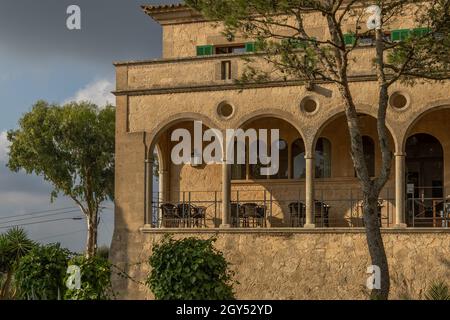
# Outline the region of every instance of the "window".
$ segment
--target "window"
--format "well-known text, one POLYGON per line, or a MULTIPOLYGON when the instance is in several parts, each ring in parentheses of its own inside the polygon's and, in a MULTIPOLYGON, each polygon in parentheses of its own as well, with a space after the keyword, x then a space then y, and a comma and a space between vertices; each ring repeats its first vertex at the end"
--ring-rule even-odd
POLYGON ((197 46, 197 56, 201 56, 212 55, 213 53, 213 46, 211 45, 207 45, 203 46, 197 46))
POLYGON ((315 178, 327 178, 331 177, 331 144, 329 140, 325 138, 319 138, 316 144, 315 155, 315 178))
POLYGON ((276 175, 270 176, 270 178, 277 179, 288 179, 288 164, 289 160, 288 145, 286 141, 282 139, 280 139, 279 141, 278 139, 279 159, 279 169, 276 175))
MULTIPOLYGON (((372 138, 368 136, 364 136, 362 137, 363 145, 363 149, 365 162, 367 167, 370 178, 375 176, 375 147, 374 142, 372 138)), ((355 172, 355 178, 357 175, 355 170, 355 172)))
POLYGON ((427 28, 415 28, 413 29, 403 29, 393 30, 391 33, 391 41, 395 41, 396 42, 405 40, 412 35, 416 37, 421 37, 425 36, 431 32, 431 29, 427 28))
POLYGON ((399 29, 397 30, 393 30, 391 33, 391 41, 395 42, 400 41, 406 40, 408 37, 410 33, 410 30, 408 29, 399 29))
POLYGON ((231 70, 231 61, 222 61, 221 64, 221 80, 228 80, 232 79, 231 70))
POLYGON ((305 150, 304 143, 302 139, 297 139, 292 143, 291 158, 292 163, 291 167, 292 172, 291 175, 293 179, 297 179, 304 178, 305 176, 306 171, 305 154, 305 150))
POLYGON ((244 53, 246 52, 246 48, 245 45, 234 45, 232 46, 219 46, 215 47, 215 54, 235 54, 244 53))
POLYGON ((344 42, 346 46, 350 46, 354 45, 354 44, 356 40, 356 38, 354 34, 344 34, 344 42))
POLYGON ((255 43, 253 42, 249 42, 245 44, 245 52, 253 52, 257 51, 255 49, 255 43))

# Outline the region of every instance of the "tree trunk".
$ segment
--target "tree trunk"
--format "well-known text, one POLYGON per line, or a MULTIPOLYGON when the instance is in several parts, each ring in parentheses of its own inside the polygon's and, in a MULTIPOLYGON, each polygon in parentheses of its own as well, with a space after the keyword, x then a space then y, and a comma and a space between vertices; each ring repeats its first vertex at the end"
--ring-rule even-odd
MULTIPOLYGON (((340 86, 340 92, 346 103, 345 113, 346 115, 351 142, 351 154, 357 176, 360 181, 363 193, 363 201, 364 217, 367 243, 372 265, 380 267, 381 289, 372 289, 371 296, 372 299, 388 299, 390 284, 388 264, 380 229, 380 224, 378 220, 378 200, 380 192, 386 181, 389 175, 389 168, 382 168, 382 175, 375 180, 370 178, 365 161, 361 133, 359 129, 359 123, 357 114, 347 82, 342 86, 340 86)), ((381 130, 385 129, 385 125, 378 124, 378 129, 381 130)), ((383 161, 383 167, 391 163, 387 161, 383 161)), ((386 149, 386 144, 381 146, 386 149)), ((386 136, 384 132, 383 138, 386 136)), ((386 150, 382 150, 384 154, 386 150)))
POLYGON ((0 300, 4 300, 9 299, 9 290, 12 279, 12 275, 13 273, 11 270, 7 272, 6 277, 1 289, 0 296, 0 300))
POLYGON ((98 227, 97 218, 96 214, 90 214, 87 218, 87 231, 86 252, 86 256, 87 258, 91 258, 95 256, 97 248, 97 241, 98 227))
POLYGON ((363 207, 364 211, 364 220, 366 232, 366 238, 371 259, 372 265, 380 267, 380 288, 373 288, 371 294, 371 299, 380 300, 387 300, 389 295, 390 281, 388 263, 382 238, 380 228, 380 222, 378 216, 378 196, 377 192, 370 194, 370 190, 369 192, 364 192, 364 203, 363 207))

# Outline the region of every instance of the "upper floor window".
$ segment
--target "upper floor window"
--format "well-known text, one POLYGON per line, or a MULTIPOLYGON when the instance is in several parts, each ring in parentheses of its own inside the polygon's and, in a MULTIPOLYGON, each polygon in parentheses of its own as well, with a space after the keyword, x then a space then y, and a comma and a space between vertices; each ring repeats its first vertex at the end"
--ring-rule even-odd
POLYGON ((211 45, 207 45, 197 46, 196 51, 198 56, 207 56, 217 54, 235 54, 255 52, 256 51, 254 42, 249 42, 244 44, 215 45, 217 46, 211 45))
POLYGON ((232 72, 231 61, 222 61, 221 64, 221 80, 228 80, 232 79, 232 72))
POLYGON ((245 45, 235 45, 233 46, 219 46, 215 47, 215 54, 235 54, 244 53, 246 52, 246 48, 245 45))

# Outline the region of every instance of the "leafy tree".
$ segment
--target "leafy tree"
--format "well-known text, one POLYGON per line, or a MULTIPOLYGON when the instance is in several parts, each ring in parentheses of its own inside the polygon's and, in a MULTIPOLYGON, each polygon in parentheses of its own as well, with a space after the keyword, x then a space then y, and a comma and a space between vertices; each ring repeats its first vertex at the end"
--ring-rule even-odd
POLYGON ((70 103, 63 106, 51 105, 44 101, 38 101, 29 113, 25 114, 19 121, 19 129, 8 131, 8 139, 11 143, 8 166, 13 171, 25 170, 29 174, 34 173, 41 176, 52 184, 54 188, 51 195, 51 201, 61 193, 71 198, 80 208, 86 218, 88 232, 86 248, 86 255, 91 258, 95 255, 97 240, 97 230, 102 202, 114 197, 114 150, 115 116, 114 108, 110 105, 100 110, 96 105, 85 102, 79 103, 70 103))
MULTIPOLYGON (((81 289, 68 289, 63 298, 70 300, 105 300, 109 299, 112 293, 111 278, 111 265, 108 260, 97 256, 91 258, 87 258, 83 256, 78 256, 69 261, 69 265, 75 265, 80 267, 81 275, 81 289)), ((66 282, 69 275, 67 275, 64 282, 66 282)))
POLYGON ((158 300, 226 300, 233 299, 233 289, 232 272, 228 271, 229 266, 222 253, 216 250, 213 246, 214 239, 204 240, 193 238, 187 238, 180 240, 175 240, 169 237, 165 237, 161 243, 156 243, 153 247, 153 254, 149 259, 149 263, 152 269, 148 277, 146 282, 158 300))
POLYGON ((354 166, 362 188, 364 216, 368 247, 373 265, 379 266, 381 270, 381 290, 372 290, 372 298, 387 299, 390 287, 389 270, 377 216, 377 200, 390 175, 392 158, 392 149, 389 143, 385 120, 388 104, 388 89, 395 83, 399 81, 412 85, 417 81, 437 81, 449 78, 450 70, 450 27, 450 0, 434 0, 421 2, 410 0, 376 0, 372 1, 356 0, 345 1, 338 0, 185 0, 187 4, 212 20, 222 22, 225 27, 225 34, 230 40, 237 34, 256 41, 256 47, 260 52, 255 58, 247 57, 248 67, 239 81, 243 84, 252 82, 301 80, 313 90, 315 81, 325 81, 336 86, 344 103, 344 108, 351 140, 351 153, 354 166), (380 174, 373 179, 370 175, 365 160, 362 139, 357 111, 349 81, 351 74, 349 68, 359 42, 362 37, 374 37, 374 57, 373 62, 378 93, 377 110, 377 129, 382 160, 380 174), (385 37, 384 31, 389 30, 390 23, 406 12, 414 14, 415 24, 424 29, 416 29, 403 35, 394 41, 385 37), (322 37, 316 38, 308 31, 307 18, 312 12, 319 13, 327 30, 322 37), (366 12, 366 7, 377 4, 381 10, 380 27, 370 31, 366 25, 369 16, 366 12), (266 61, 271 68, 265 70, 253 61, 266 61))
POLYGON ((12 228, 5 233, 0 235, 0 273, 3 277, 0 289, 0 299, 14 298, 16 292, 11 292, 11 284, 13 280, 14 273, 21 258, 27 254, 36 245, 33 241, 29 239, 26 233, 23 229, 16 228, 12 228))
POLYGON ((64 281, 63 281, 66 274, 68 264, 71 254, 67 249, 61 248, 59 244, 51 244, 44 246, 36 246, 25 256, 20 260, 15 274, 16 286, 19 292, 19 297, 23 299, 44 300, 58 300, 62 298, 66 289, 64 281))

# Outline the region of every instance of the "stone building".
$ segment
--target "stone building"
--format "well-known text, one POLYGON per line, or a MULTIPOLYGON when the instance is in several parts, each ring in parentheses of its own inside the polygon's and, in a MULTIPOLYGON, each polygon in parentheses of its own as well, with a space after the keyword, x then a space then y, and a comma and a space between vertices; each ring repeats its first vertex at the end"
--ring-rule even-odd
MULTIPOLYGON (((237 298, 364 298, 365 271, 369 263, 362 220, 361 193, 350 155, 350 144, 342 100, 334 84, 323 81, 311 87, 297 80, 248 84, 243 87, 235 83, 245 69, 245 57, 251 57, 264 69, 252 40, 239 37, 228 39, 222 35, 220 26, 184 5, 143 6, 143 10, 163 27, 163 58, 158 60, 115 62, 117 79, 116 178, 116 216, 111 258, 134 276, 142 279, 148 270, 146 266, 133 264, 146 259, 151 252, 151 244, 167 232, 179 236, 218 237, 217 245, 235 266, 240 284, 237 288, 237 298), (170 153, 177 142, 170 141, 175 129, 186 129, 194 135, 194 121, 201 121, 200 134, 209 129, 280 129, 280 167, 277 175, 261 176, 260 164, 173 164, 170 153), (159 188, 153 188, 152 179, 156 161, 158 165, 159 188)), ((391 87, 387 120, 394 157, 392 175, 379 198, 379 215, 392 273, 393 297, 398 298, 406 294, 419 298, 431 280, 449 278, 450 219, 447 199, 450 195, 450 131, 450 82, 434 83, 424 82, 409 88, 399 83, 391 87)), ((350 76, 351 87, 360 117, 367 163, 371 175, 378 175, 381 160, 376 128, 377 85, 371 59, 375 53, 370 39, 365 39, 364 43, 354 50, 350 76)), ((115 278, 115 285, 126 298, 152 297, 150 292, 131 281, 115 278)), ((408 15, 395 21, 387 35, 394 39, 402 32, 419 28, 408 15)), ((321 38, 325 33, 325 26, 319 14, 312 12, 307 23, 309 33, 321 38)), ((193 146, 192 156, 199 152, 193 146)))

